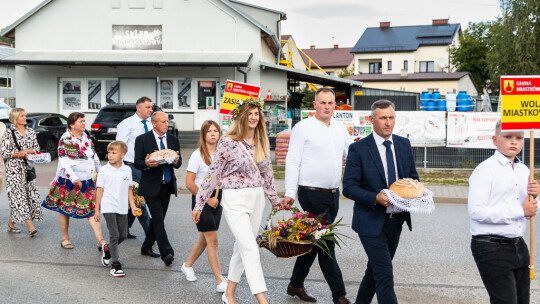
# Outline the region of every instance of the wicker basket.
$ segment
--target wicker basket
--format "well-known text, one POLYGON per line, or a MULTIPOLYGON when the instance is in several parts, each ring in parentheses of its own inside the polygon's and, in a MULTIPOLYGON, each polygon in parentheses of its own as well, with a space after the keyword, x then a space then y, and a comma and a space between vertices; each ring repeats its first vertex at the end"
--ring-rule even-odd
POLYGON ((313 244, 308 241, 290 241, 281 239, 277 239, 274 246, 270 246, 269 242, 265 241, 259 242, 259 247, 268 249, 271 252, 278 258, 291 258, 301 256, 310 252, 313 248, 313 244))

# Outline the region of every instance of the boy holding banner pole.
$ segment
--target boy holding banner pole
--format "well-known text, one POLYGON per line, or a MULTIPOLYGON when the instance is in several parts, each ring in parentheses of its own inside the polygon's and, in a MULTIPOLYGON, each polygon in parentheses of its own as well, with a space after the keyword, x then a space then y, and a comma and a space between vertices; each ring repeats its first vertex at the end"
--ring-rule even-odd
MULTIPOLYGON (((532 268, 532 250, 530 255, 523 237, 526 227, 526 218, 531 217, 531 231, 533 226, 533 217, 538 213, 538 201, 532 199, 538 196, 540 186, 533 178, 532 171, 516 157, 521 151, 524 141, 524 131, 501 131, 501 121, 496 124, 493 142, 497 148, 494 155, 477 166, 469 180, 469 189, 468 206, 470 218, 470 230, 472 235, 471 246, 472 253, 484 284, 490 297, 490 303, 529 303, 530 293, 529 262, 532 268)), ((531 135, 531 147, 534 136, 531 135)), ((533 164, 531 160, 531 169, 533 164)))

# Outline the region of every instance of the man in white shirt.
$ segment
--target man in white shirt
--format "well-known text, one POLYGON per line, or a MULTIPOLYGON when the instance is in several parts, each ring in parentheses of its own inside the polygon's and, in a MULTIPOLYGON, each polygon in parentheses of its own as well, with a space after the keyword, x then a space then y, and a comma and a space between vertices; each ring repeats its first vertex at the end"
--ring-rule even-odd
POLYGON ((526 226, 526 217, 536 216, 538 209, 538 202, 528 197, 538 197, 539 187, 537 180, 529 181, 530 171, 517 157, 523 146, 524 140, 524 132, 501 132, 501 121, 498 121, 493 142, 497 148, 494 155, 477 166, 469 180, 469 188, 468 207, 470 218, 470 230, 472 235, 471 246, 472 253, 484 284, 489 294, 491 303, 529 303, 530 297, 529 258, 529 252, 523 237, 526 226))
MULTIPOLYGON (((143 96, 136 101, 136 114, 124 119, 117 127, 117 133, 116 140, 126 143, 128 147, 128 151, 123 160, 125 164, 131 168, 133 181, 140 183, 141 171, 134 166, 134 149, 136 137, 153 129, 150 119, 152 112, 152 102, 150 98, 143 96)), ((141 225, 145 234, 148 234, 150 222, 150 217, 146 206, 141 206, 142 215, 138 217, 139 222, 141 225)), ((131 228, 136 218, 130 213, 128 213, 128 238, 133 238, 137 237, 129 232, 129 228, 131 228)), ((160 255, 156 253, 151 256, 158 257, 160 255)))
MULTIPOLYGON (((329 223, 333 223, 339 210, 340 185, 344 158, 352 141, 351 137, 344 125, 332 118, 335 105, 335 94, 332 89, 323 87, 316 91, 314 105, 316 111, 315 115, 296 124, 292 131, 286 161, 285 182, 286 190, 284 202, 292 205, 298 190, 298 199, 303 210, 317 215, 324 214, 324 219, 329 223)), ((330 255, 325 254, 317 246, 309 253, 297 258, 287 290, 288 294, 309 302, 316 302, 316 299, 307 293, 304 287, 304 281, 308 274, 312 264, 318 255, 319 265, 330 288, 334 302, 341 304, 351 302, 345 297, 346 292, 342 276, 334 250, 334 243, 328 242, 330 255)))

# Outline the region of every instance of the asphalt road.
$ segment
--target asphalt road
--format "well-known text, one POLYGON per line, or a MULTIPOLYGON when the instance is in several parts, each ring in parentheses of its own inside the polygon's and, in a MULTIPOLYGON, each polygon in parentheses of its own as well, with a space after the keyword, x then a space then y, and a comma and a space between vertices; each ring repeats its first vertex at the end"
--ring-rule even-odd
MULTIPOLYGON (((127 240, 120 245, 121 260, 127 275, 123 278, 113 278, 108 273, 108 268, 101 266, 93 235, 86 220, 73 220, 70 227, 72 243, 76 246, 72 251, 60 248, 60 235, 56 213, 44 210, 45 221, 37 223, 38 235, 32 239, 26 233, 12 234, 6 232, 9 210, 6 193, 1 193, 0 201, 0 303, 79 303, 100 302, 135 303, 220 303, 220 294, 215 292, 215 282, 204 253, 194 266, 199 281, 193 282, 186 281, 180 268, 199 234, 190 219, 190 196, 184 194, 172 199, 166 221, 166 226, 170 240, 176 252, 175 261, 171 267, 166 267, 161 260, 139 255, 143 232, 137 222, 132 231, 139 237, 133 240, 127 240)), ((469 250, 470 234, 466 205, 438 204, 436 211, 430 215, 413 215, 413 233, 405 229, 394 261, 396 290, 400 303, 488 303, 488 299, 469 250)), ((340 216, 348 227, 342 227, 341 232, 352 238, 346 240, 337 254, 350 300, 354 301, 367 261, 366 256, 358 238, 350 228, 353 202, 343 199, 340 209, 340 216)), ((304 303, 297 299, 287 296, 285 292, 294 259, 278 259, 264 249, 260 250, 270 303, 304 303)), ((306 288, 322 303, 332 303, 329 289, 318 266, 314 265, 306 283, 306 288)), ((223 271, 227 273, 229 260, 232 253, 233 238, 224 219, 219 233, 219 253, 223 271)), ((256 303, 250 294, 246 279, 242 278, 237 293, 238 303, 256 303)), ((540 283, 536 279, 532 284, 532 303, 540 303, 540 283)), ((40 193, 43 197, 47 192, 43 188, 40 193)), ((267 205, 266 216, 271 208, 267 205)))

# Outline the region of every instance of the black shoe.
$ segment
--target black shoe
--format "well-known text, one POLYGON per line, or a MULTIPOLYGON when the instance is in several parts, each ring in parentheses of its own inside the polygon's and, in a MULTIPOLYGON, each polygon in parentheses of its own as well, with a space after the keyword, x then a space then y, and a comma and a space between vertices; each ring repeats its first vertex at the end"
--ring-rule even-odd
POLYGON ((170 266, 174 260, 174 256, 170 254, 168 254, 163 260, 166 266, 170 266))
POLYGON ((156 258, 161 256, 160 255, 160 254, 153 251, 152 249, 144 250, 141 249, 141 255, 143 255, 156 258))
POLYGON ((136 235, 131 234, 128 230, 127 238, 130 239, 135 239, 136 237, 136 235))

